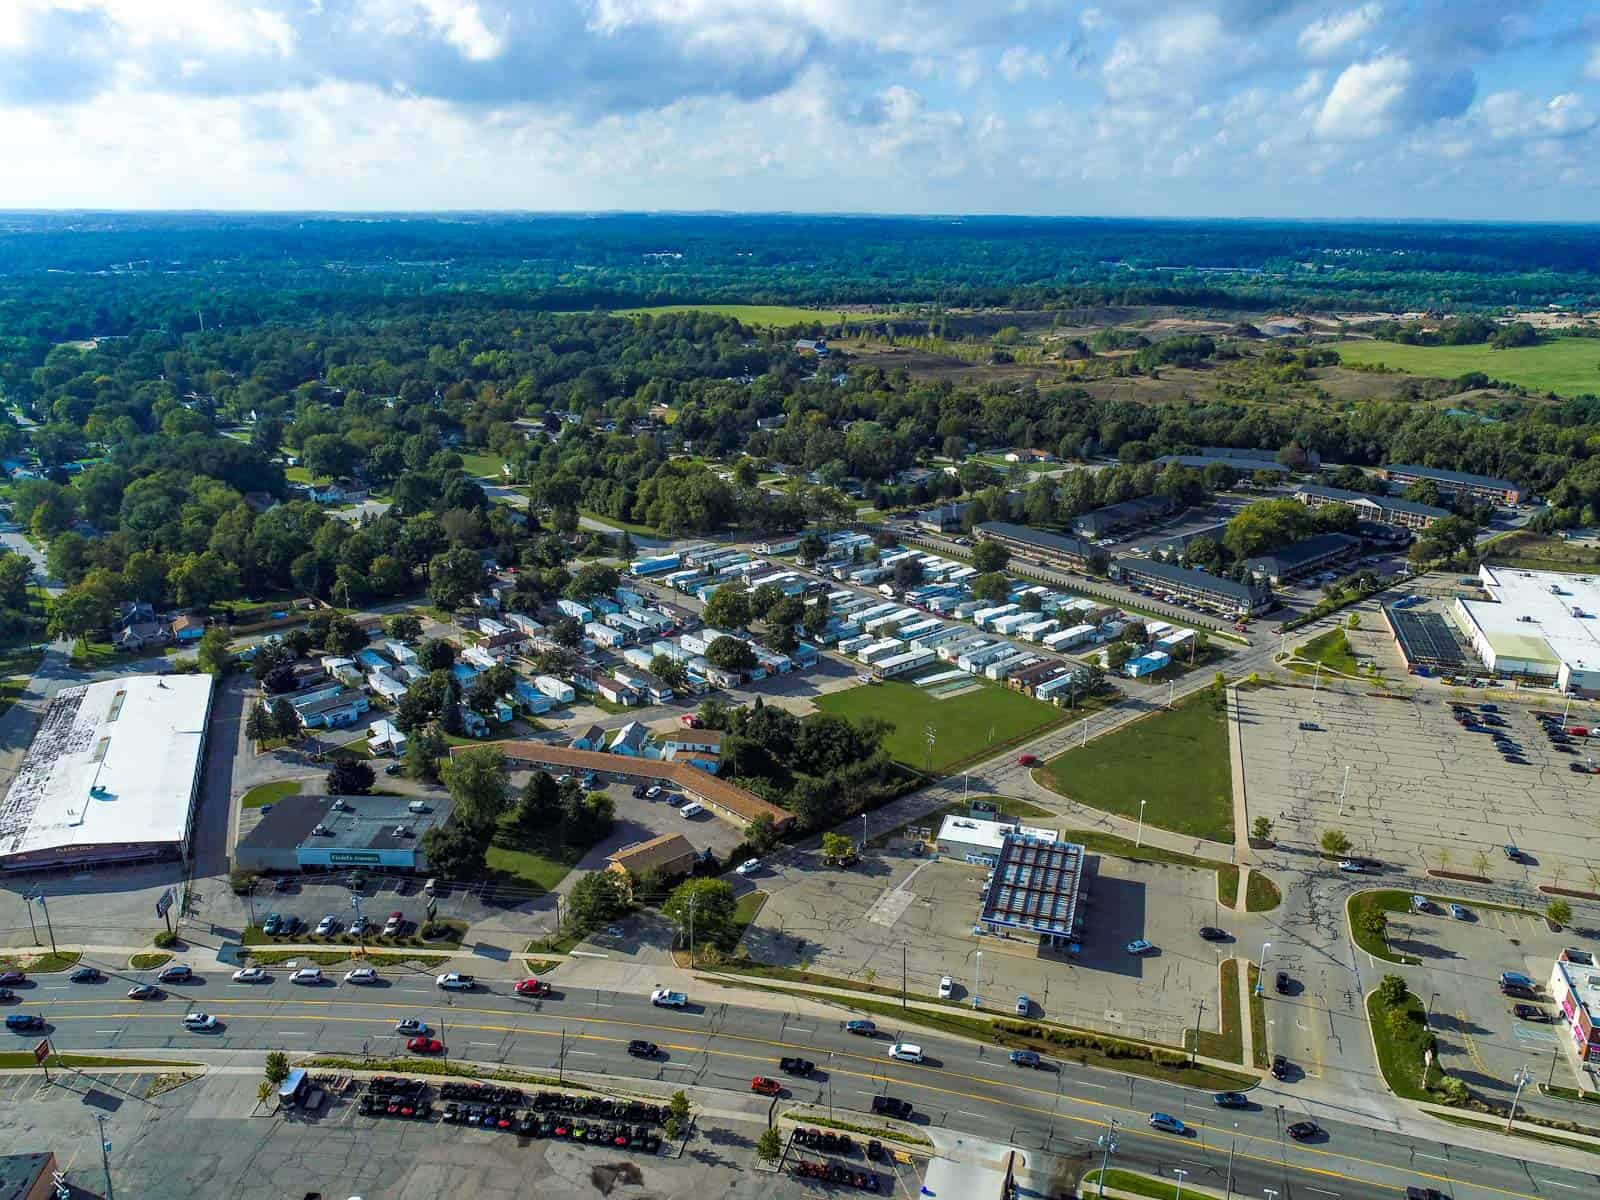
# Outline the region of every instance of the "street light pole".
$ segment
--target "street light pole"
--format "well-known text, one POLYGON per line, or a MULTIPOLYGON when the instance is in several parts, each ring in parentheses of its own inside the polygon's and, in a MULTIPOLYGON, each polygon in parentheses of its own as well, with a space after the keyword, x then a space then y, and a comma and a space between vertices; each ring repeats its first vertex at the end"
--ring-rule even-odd
POLYGON ((1261 954, 1259 960, 1258 978, 1255 993, 1258 996, 1262 995, 1265 977, 1265 969, 1267 961, 1267 953, 1273 944, 1269 941, 1265 941, 1262 946, 1261 954))
POLYGON ((112 1145, 105 1135, 105 1116, 97 1113, 96 1118, 99 1130, 106 1193, 106 1200, 114 1200, 109 1163, 109 1155, 112 1145))
POLYGON ((41 893, 36 897, 36 901, 45 915, 51 946, 51 951, 53 955, 58 954, 56 943, 53 932, 53 927, 44 895, 41 893))
POLYGON ((1230 1149, 1227 1166, 1225 1188, 1225 1200, 1231 1200, 1232 1178, 1232 1171, 1238 1135, 1238 1125, 1234 1122, 1234 1133, 1230 1145, 1230 1149))
POLYGON ((1142 845, 1142 829, 1144 821, 1144 814, 1147 801, 1141 798, 1138 825, 1138 830, 1136 838, 1136 848, 1142 845))
POLYGON ((1173 1173, 1177 1180, 1175 1195, 1174 1200, 1181 1200, 1181 1191, 1184 1177, 1190 1172, 1182 1168, 1174 1168, 1173 1173))
POLYGON ((1520 1099, 1521 1091, 1532 1078, 1532 1076, 1525 1064, 1514 1077, 1517 1087, 1505 1128, 1506 1132, 1510 1132, 1514 1122, 1517 1105, 1520 1099))
POLYGON ((1102 1163, 1098 1184, 1098 1200, 1103 1200, 1105 1185, 1105 1176, 1110 1155, 1115 1153, 1117 1147, 1115 1133, 1119 1123, 1113 1119, 1106 1132, 1097 1139, 1097 1144, 1103 1149, 1102 1163))

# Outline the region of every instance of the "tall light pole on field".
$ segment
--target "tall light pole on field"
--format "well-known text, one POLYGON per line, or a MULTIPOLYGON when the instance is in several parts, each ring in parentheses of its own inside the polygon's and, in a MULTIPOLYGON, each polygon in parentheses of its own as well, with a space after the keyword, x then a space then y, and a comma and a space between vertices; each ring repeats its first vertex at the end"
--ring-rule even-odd
POLYGON ((1267 960, 1267 953, 1273 944, 1269 941, 1265 941, 1262 946, 1259 962, 1258 977, 1255 993, 1258 996, 1262 995, 1265 976, 1265 968, 1267 960))
POLYGON ((1136 840, 1136 848, 1142 846, 1142 830, 1144 822, 1144 816, 1147 799, 1141 799, 1136 840))

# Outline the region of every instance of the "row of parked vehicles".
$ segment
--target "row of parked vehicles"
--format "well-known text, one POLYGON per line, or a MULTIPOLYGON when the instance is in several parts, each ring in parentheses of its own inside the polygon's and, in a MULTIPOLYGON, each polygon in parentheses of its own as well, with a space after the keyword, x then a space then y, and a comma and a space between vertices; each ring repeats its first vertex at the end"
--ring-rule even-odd
POLYGON ((796 1179, 812 1180, 836 1187, 849 1187, 875 1194, 881 1189, 876 1172, 839 1163, 803 1160, 796 1163, 792 1173, 796 1179))
POLYGON ((660 1149, 660 1136, 651 1128, 665 1121, 665 1108, 635 1100, 540 1091, 530 1100, 522 1089, 493 1083, 449 1082, 437 1086, 440 1110, 427 1097, 429 1085, 421 1080, 392 1076, 378 1076, 368 1081, 357 1108, 365 1116, 410 1120, 432 1120, 436 1114, 442 1123, 511 1132, 524 1136, 556 1138, 654 1153, 660 1149))

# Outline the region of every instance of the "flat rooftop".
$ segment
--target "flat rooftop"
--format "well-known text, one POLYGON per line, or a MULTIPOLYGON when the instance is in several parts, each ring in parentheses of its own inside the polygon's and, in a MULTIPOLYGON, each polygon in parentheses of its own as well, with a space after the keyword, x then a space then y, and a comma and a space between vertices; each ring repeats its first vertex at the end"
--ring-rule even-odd
POLYGON ((51 701, 0 808, 0 862, 8 866, 47 865, 54 859, 90 860, 134 854, 141 847, 179 846, 186 838, 197 783, 213 687, 210 675, 131 675, 61 690, 51 701))
POLYGON ((414 813, 409 806, 418 796, 364 796, 290 795, 275 802, 270 810, 240 842, 240 848, 287 850, 304 845, 309 849, 370 850, 415 849, 426 830, 443 825, 454 807, 448 797, 430 796, 422 799, 427 811, 414 813), (402 826, 408 833, 394 833, 402 826))
POLYGON ((1084 848, 1081 844, 1042 840, 1024 835, 1006 837, 992 880, 985 893, 980 919, 983 923, 1021 929, 1047 936, 1069 938, 1077 936, 1078 912, 1082 897, 1084 848))
POLYGON ((1600 671, 1600 576, 1524 570, 1483 565, 1479 577, 1493 601, 1458 600, 1458 606, 1481 631, 1499 655, 1565 664, 1576 671, 1600 671))
POLYGON ((1022 826, 1014 822, 998 822, 968 816, 950 815, 944 818, 938 836, 938 840, 980 845, 996 851, 1001 849, 1006 836, 1021 833, 1040 841, 1053 842, 1057 836, 1052 830, 1022 826))

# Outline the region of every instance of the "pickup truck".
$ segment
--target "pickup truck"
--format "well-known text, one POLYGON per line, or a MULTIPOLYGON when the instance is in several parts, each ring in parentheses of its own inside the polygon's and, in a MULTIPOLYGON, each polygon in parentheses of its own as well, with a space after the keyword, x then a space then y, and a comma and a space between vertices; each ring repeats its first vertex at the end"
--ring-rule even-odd
POLYGON ((650 999, 652 1004, 659 1007, 684 1008, 688 1001, 685 993, 659 988, 652 991, 650 999))
POLYGON ((814 1068, 814 1062, 797 1057, 784 1056, 780 1060, 780 1068, 785 1073, 800 1076, 809 1076, 814 1068))
POLYGON ((909 1118, 913 1110, 911 1103, 902 1099, 886 1096, 876 1096, 872 1098, 872 1109, 873 1113, 902 1119, 909 1118))
POLYGON ((476 986, 475 976, 454 972, 447 972, 436 977, 436 985, 442 989, 449 990, 472 991, 476 986))

